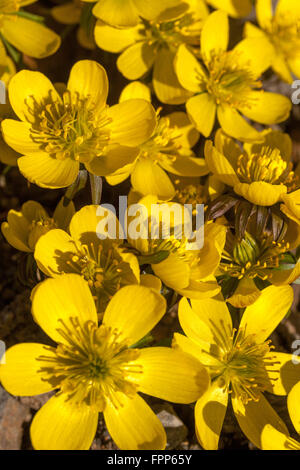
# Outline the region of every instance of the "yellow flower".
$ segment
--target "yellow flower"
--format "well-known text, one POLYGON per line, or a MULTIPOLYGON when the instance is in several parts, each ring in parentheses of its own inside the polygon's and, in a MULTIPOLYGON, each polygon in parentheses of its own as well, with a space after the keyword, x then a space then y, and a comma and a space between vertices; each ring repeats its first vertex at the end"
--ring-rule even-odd
POLYGON ((18 165, 21 172, 28 180, 42 187, 55 188, 67 187, 75 181, 82 162, 92 174, 106 176, 133 162, 139 151, 136 147, 150 137, 156 124, 155 112, 150 103, 144 100, 132 100, 109 107, 106 104, 108 89, 108 80, 104 68, 95 61, 84 60, 76 63, 72 68, 66 90, 61 97, 49 80, 41 73, 22 70, 13 77, 9 86, 9 95, 12 108, 21 121, 5 120, 1 123, 5 141, 15 150, 25 156, 18 158, 18 165))
POLYGON ((266 39, 263 45, 261 39, 253 38, 247 38, 238 43, 232 51, 227 51, 229 35, 229 29, 228 18, 225 12, 218 10, 211 14, 204 23, 201 34, 201 55, 204 66, 198 61, 188 47, 181 45, 178 50, 175 61, 175 68, 178 79, 182 86, 195 95, 187 100, 186 107, 189 116, 195 126, 207 138, 211 133, 217 116, 220 125, 227 134, 240 140, 258 140, 260 136, 259 132, 245 120, 243 116, 260 123, 269 125, 281 122, 288 118, 291 108, 291 101, 286 97, 279 94, 266 92, 260 89, 262 85, 258 78, 270 65, 273 50, 266 39))
POLYGON ((61 40, 59 36, 51 30, 38 22, 34 21, 28 17, 19 9, 25 6, 33 3, 37 0, 0 0, 0 32, 4 39, 4 40, 13 45, 16 49, 29 56, 40 59, 47 57, 55 53, 61 44, 61 40))
POLYGON ((292 192, 298 187, 298 182, 292 170, 292 163, 290 162, 292 151, 291 139, 287 134, 277 131, 268 130, 262 134, 263 141, 260 143, 244 143, 243 151, 235 142, 220 131, 216 132, 215 145, 210 141, 206 142, 205 153, 206 162, 211 172, 222 182, 232 187, 236 193, 254 204, 261 206, 271 206, 284 199, 285 194, 290 193, 291 200, 296 192, 292 192))
MULTIPOLYGON (((208 170, 204 158, 195 158, 195 154, 191 149, 197 142, 199 135, 190 122, 186 114, 182 112, 175 112, 163 117, 159 116, 160 109, 157 112, 157 123, 153 133, 149 139, 142 143, 139 147, 140 152, 135 162, 129 167, 125 173, 121 173, 122 170, 106 178, 110 184, 118 184, 130 176, 133 189, 142 195, 155 194, 160 199, 172 199, 175 193, 175 188, 166 171, 176 175, 185 176, 201 176, 207 174, 208 170)), ((125 102, 129 99, 146 97, 146 86, 138 82, 133 82, 126 87, 121 96, 121 102, 125 102)))
POLYGON ((241 240, 228 229, 225 247, 222 254, 222 258, 216 275, 223 286, 225 290, 230 289, 226 293, 228 297, 226 301, 238 308, 243 308, 253 303, 263 293, 257 286, 256 281, 262 281, 262 284, 271 283, 275 285, 287 285, 293 283, 300 275, 300 262, 295 263, 294 259, 289 251, 299 247, 300 237, 300 228, 292 221, 288 227, 287 231, 283 238, 275 242, 272 235, 259 238, 254 236, 247 232, 241 240))
POLYGON ((286 82, 291 83, 293 80, 292 73, 300 78, 300 55, 299 51, 300 45, 300 5, 298 0, 278 0, 274 14, 271 0, 256 0, 256 11, 259 27, 255 26, 251 23, 246 23, 245 28, 245 36, 252 38, 256 38, 258 41, 258 47, 264 47, 265 41, 268 41, 273 50, 271 64, 274 71, 286 82), (259 44, 260 39, 262 44, 259 44))
POLYGON ((92 205, 81 208, 72 218, 69 229, 70 235, 65 231, 58 229, 52 230, 38 240, 34 254, 38 267, 48 276, 57 277, 64 273, 72 273, 81 274, 88 284, 95 299, 98 312, 103 312, 112 296, 123 286, 140 283, 140 271, 137 259, 133 254, 126 252, 121 245, 122 240, 102 240, 98 237, 97 226, 102 218, 96 215, 98 206, 92 205))
MULTIPOLYGON (((183 2, 179 0, 104 0, 96 1, 96 4, 93 9, 93 14, 102 21, 110 25, 118 27, 126 27, 135 26, 140 20, 142 18, 149 21, 155 18, 166 9, 172 9, 183 2)), ((82 0, 89 3, 91 0, 82 0)))
POLYGON ((62 5, 57 6, 51 9, 51 13, 54 19, 60 23, 67 25, 79 24, 77 31, 77 39, 80 45, 85 48, 90 49, 94 49, 96 45, 93 37, 94 19, 92 15, 91 8, 94 6, 90 4, 84 5, 83 1, 79 0, 71 0, 73 1, 68 1, 62 5))
POLYGON ((7 222, 3 222, 1 226, 2 233, 8 242, 16 249, 26 252, 33 252, 36 244, 40 237, 49 231, 58 227, 66 230, 75 211, 73 202, 69 203, 65 208, 63 204, 63 199, 61 199, 54 212, 53 217, 49 217, 42 205, 35 201, 28 201, 22 205, 21 211, 10 210, 7 217, 7 222))
MULTIPOLYGON (((198 46, 199 42, 199 36, 203 22, 210 12, 202 0, 188 0, 180 3, 176 8, 167 9, 164 13, 155 15, 150 21, 141 20, 135 27, 123 29, 114 28, 98 20, 95 27, 95 39, 98 46, 107 51, 121 54, 117 61, 117 66, 121 73, 129 80, 136 80, 142 77, 153 68, 153 87, 158 98, 162 103, 175 104, 184 103, 191 94, 182 88, 176 76, 173 65, 175 54, 180 44, 188 44, 198 46)), ((166 2, 159 2, 160 5, 166 6, 166 2)), ((107 2, 101 2, 102 6, 107 2)), ((142 1, 147 4, 151 2, 142 1)), ((155 5, 156 1, 151 3, 155 5)))
POLYGON ((211 385, 205 394, 197 400, 195 411, 196 434, 202 447, 208 450, 216 450, 230 396, 234 413, 243 432, 255 446, 262 448, 261 434, 265 425, 270 424, 282 433, 289 434, 285 424, 269 404, 263 393, 268 392, 278 395, 287 395, 293 386, 300 378, 300 359, 296 366, 292 361, 294 355, 273 351, 273 347, 267 339, 286 314, 293 301, 293 291, 290 286, 278 287, 270 286, 264 290, 258 300, 245 310, 238 330, 233 328, 231 316, 223 299, 192 300, 190 305, 186 299, 181 300, 179 306, 179 318, 181 326, 187 336, 175 333, 174 346, 190 354, 207 367, 211 377, 211 385))
POLYGON ((252 1, 250 0, 206 0, 206 2, 215 8, 220 9, 226 12, 231 16, 235 18, 239 18, 247 16, 251 13, 252 7, 252 1))
MULTIPOLYGON (((166 286, 187 297, 200 299, 214 296, 220 292, 220 288, 217 283, 214 274, 219 264, 226 236, 226 229, 222 225, 210 223, 204 225, 204 243, 202 249, 190 249, 189 241, 183 232, 182 223, 185 219, 186 215, 181 204, 171 203, 160 204, 156 196, 143 197, 139 202, 139 206, 145 207, 147 211, 142 210, 139 218, 140 225, 147 228, 147 237, 134 239, 128 229, 128 242, 135 249, 141 264, 150 264, 155 275, 161 279, 166 286), (151 205, 156 205, 158 211, 153 213, 151 205), (169 218, 169 208, 173 209, 169 218)), ((128 211, 132 210, 129 205, 128 211)))
POLYGON ((0 377, 2 385, 9 393, 19 396, 29 396, 59 390, 34 416, 30 431, 33 447, 38 450, 84 450, 90 447, 96 432, 99 412, 103 412, 108 431, 120 449, 165 449, 166 437, 162 424, 138 392, 144 393, 178 403, 191 403, 207 389, 209 380, 206 370, 195 359, 184 353, 164 347, 137 349, 132 347, 152 329, 165 313, 166 305, 165 299, 152 289, 142 286, 125 286, 112 298, 105 312, 102 326, 98 325, 96 308, 87 284, 79 275, 67 274, 55 279, 48 279, 36 287, 33 295, 32 308, 34 319, 58 346, 54 347, 36 343, 27 343, 15 345, 6 352, 6 364, 0 365, 0 377))

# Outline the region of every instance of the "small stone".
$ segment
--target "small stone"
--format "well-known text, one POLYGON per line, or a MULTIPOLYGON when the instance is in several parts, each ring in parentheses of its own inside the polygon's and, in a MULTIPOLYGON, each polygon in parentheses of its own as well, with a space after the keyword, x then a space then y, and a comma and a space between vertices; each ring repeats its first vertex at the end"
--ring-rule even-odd
MULTIPOLYGON (((23 435, 23 426, 24 422, 28 421, 30 413, 29 407, 21 403, 16 399, 9 396, 6 401, 2 409, 0 416, 0 450, 18 450, 21 448, 23 435)), ((2 396, 2 390, 1 393, 2 396)))
POLYGON ((170 404, 165 403, 163 404, 157 404, 152 407, 157 416, 162 423, 165 429, 167 437, 167 444, 166 449, 169 450, 174 449, 182 443, 187 437, 188 432, 187 428, 175 412, 173 408, 170 404))

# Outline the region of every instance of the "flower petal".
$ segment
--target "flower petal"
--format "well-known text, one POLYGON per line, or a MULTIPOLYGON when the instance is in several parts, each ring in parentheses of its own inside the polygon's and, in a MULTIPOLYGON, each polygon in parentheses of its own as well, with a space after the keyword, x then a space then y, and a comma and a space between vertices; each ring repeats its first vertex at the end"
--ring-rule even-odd
POLYGON ((300 434, 300 410, 299 406, 300 386, 300 381, 298 384, 294 386, 290 393, 289 392, 287 403, 290 417, 295 428, 298 434, 300 434))
POLYGON ((205 90, 205 84, 206 74, 204 69, 191 51, 183 44, 178 48, 174 63, 175 70, 180 83, 185 89, 190 91, 194 93, 199 93, 205 90), (199 80, 201 76, 202 80, 199 80))
POLYGON ((131 175, 131 183, 134 189, 143 195, 153 194, 157 195, 161 199, 172 199, 175 194, 175 190, 173 185, 165 171, 156 163, 152 160, 145 158, 141 157, 136 164, 134 169, 131 175))
POLYGON ((139 33, 139 28, 135 27, 123 29, 115 28, 106 24, 100 20, 97 20, 94 31, 95 40, 99 48, 109 52, 116 53, 122 52, 124 50, 128 47, 135 43, 135 41, 142 39, 142 37, 139 33))
POLYGON ((209 377, 207 371, 195 357, 185 353, 179 349, 174 349, 163 347, 155 347, 151 348, 145 348, 140 350, 140 354, 136 361, 137 363, 142 365, 142 373, 138 381, 139 391, 166 400, 176 403, 191 403, 198 399, 204 393, 208 386, 209 382, 209 377))
POLYGON ((230 136, 243 141, 258 141, 262 140, 260 133, 253 127, 239 114, 237 110, 228 106, 218 106, 217 110, 217 114, 219 122, 224 132, 230 136))
POLYGON ((263 395, 261 393, 258 401, 251 400, 247 404, 243 404, 238 398, 232 396, 232 403, 235 415, 242 430, 246 436, 256 447, 261 448, 262 444, 261 438, 262 432, 266 424, 271 424, 275 429, 289 436, 288 430, 284 423, 263 395))
POLYGON ((79 405, 68 398, 69 397, 62 393, 54 396, 37 412, 33 419, 30 430, 31 441, 35 450, 88 450, 90 447, 95 436, 98 422, 98 412, 93 411, 91 407, 83 403, 79 405))
POLYGON ((119 102, 128 101, 126 100, 133 99, 143 99, 151 103, 151 91, 149 87, 141 82, 137 81, 135 81, 130 83, 123 89, 119 99, 119 102))
POLYGON ((106 23, 113 26, 123 27, 134 26, 138 23, 139 19, 138 13, 132 0, 114 0, 113 5, 111 0, 103 0, 96 3, 93 9, 93 13, 96 17, 100 19, 106 23))
POLYGON ((237 52, 240 66, 245 65, 256 77, 260 77, 262 73, 270 67, 274 56, 275 56, 275 50, 272 44, 266 36, 266 38, 262 37, 256 38, 251 37, 247 37, 238 43, 233 50, 233 53, 237 52))
POLYGON ((206 137, 209 137, 212 131, 215 122, 216 112, 217 107, 214 98, 208 93, 202 93, 191 98, 187 101, 186 105, 186 109, 190 119, 198 131, 206 137))
POLYGON ((276 124, 286 120, 289 116, 292 108, 292 103, 290 99, 280 94, 276 93, 256 91, 251 92, 251 99, 253 102, 253 106, 249 107, 240 108, 240 111, 246 116, 254 121, 267 125, 276 124))
POLYGON ((112 132, 111 135, 111 143, 115 142, 126 146, 135 147, 146 141, 152 134, 156 125, 156 114, 154 109, 150 103, 142 99, 133 99, 115 105, 109 108, 107 112, 108 117, 112 119, 112 123, 109 126, 112 132))
POLYGON ((224 387, 222 388, 218 385, 218 381, 216 379, 201 398, 197 402, 195 408, 195 425, 197 438, 201 446, 206 450, 217 450, 218 448, 219 439, 223 424, 227 408, 228 398, 228 392, 224 387))
POLYGON ((201 345, 209 344, 209 348, 205 347, 205 350, 210 350, 212 345, 216 344, 215 333, 212 325, 215 325, 223 331, 225 335, 232 335, 232 323, 230 315, 225 302, 222 300, 215 299, 195 300, 191 300, 191 307, 186 298, 179 301, 179 309, 178 313, 180 324, 186 335, 201 345))
POLYGON ((150 45, 143 41, 141 41, 135 44, 134 44, 129 47, 121 54, 117 60, 117 66, 119 70, 127 79, 131 80, 135 80, 140 78, 144 76, 150 69, 153 66, 156 54, 156 48, 154 43, 150 45))
POLYGON ((42 152, 40 145, 34 142, 31 136, 30 129, 31 127, 29 123, 17 121, 12 119, 6 119, 1 123, 3 135, 5 142, 17 152, 21 154, 29 155, 33 155, 42 152))
POLYGON ((273 11, 272 0, 256 0, 256 11, 257 19, 259 24, 262 29, 267 29, 270 27, 273 16, 273 11))
POLYGON ((88 99, 89 103, 96 106, 100 110, 105 106, 108 93, 108 78, 105 69, 97 62, 90 60, 82 60, 77 62, 72 68, 70 74, 67 86, 68 90, 84 99, 88 99))
POLYGON ((107 147, 105 154, 95 158, 90 162, 86 164, 86 167, 90 173, 100 176, 119 176, 124 175, 124 178, 120 180, 123 181, 134 168, 136 159, 139 153, 139 148, 128 147, 116 144, 107 147))
POLYGON ((162 167, 166 170, 173 174, 185 177, 194 177, 207 175, 209 171, 205 161, 203 158, 196 158, 188 155, 184 155, 178 154, 174 160, 174 161, 166 159, 160 162, 162 167))
POLYGON ((238 183, 234 185, 234 190, 235 192, 254 204, 262 206, 271 206, 275 204, 281 200, 282 196, 287 193, 287 187, 284 185, 275 185, 268 183, 264 181, 257 181, 249 184, 245 183, 238 183))
POLYGON ((239 281, 238 285, 235 291, 227 300, 230 304, 237 308, 243 308, 247 307, 255 302, 261 294, 261 291, 257 287, 255 283, 252 279, 245 277, 239 281))
POLYGON ((108 403, 104 411, 105 422, 108 430, 114 441, 121 450, 161 450, 165 449, 166 443, 166 435, 163 427, 160 421, 145 401, 137 394, 132 398, 128 397, 123 393, 120 399, 122 406, 115 408, 112 404, 108 403))
POLYGON ((46 333, 56 342, 65 342, 64 338, 58 331, 62 326, 62 322, 70 328, 70 318, 77 318, 82 326, 89 320, 97 325, 98 319, 95 304, 87 283, 82 277, 76 274, 64 274, 55 279, 47 279, 36 286, 32 296, 32 313, 35 320, 46 333))
POLYGON ((206 367, 215 366, 221 366, 220 362, 212 355, 210 355, 210 352, 213 352, 213 348, 212 344, 204 341, 200 340, 195 341, 189 337, 183 335, 175 332, 172 342, 172 347, 178 350, 178 348, 188 354, 194 356, 199 362, 206 367))
POLYGON ((167 286, 171 287, 176 290, 179 288, 183 288, 188 287, 189 282, 190 270, 188 264, 173 253, 170 253, 168 258, 157 264, 152 264, 152 268, 156 276, 158 276, 167 286))
POLYGON ((239 184, 239 180, 236 174, 234 169, 231 164, 225 156, 218 151, 211 141, 206 141, 205 148, 205 159, 208 167, 211 172, 221 181, 226 184, 230 186, 234 186, 239 184))
POLYGON ((272 351, 265 357, 268 362, 267 373, 270 379, 270 385, 268 391, 274 394, 284 396, 288 394, 291 390, 300 380, 300 359, 296 355, 272 351))
POLYGON ((48 365, 51 366, 51 357, 54 357, 53 348, 42 344, 34 343, 21 343, 10 348, 6 351, 5 358, 5 363, 0 365, 0 377, 2 386, 12 395, 21 396, 32 396, 48 392, 56 388, 56 384, 51 383, 47 380, 49 377, 47 373, 40 371, 42 367, 47 367, 47 361, 41 361, 37 359, 42 356, 48 356, 50 360, 48 365))
POLYGON ((262 290, 260 297, 255 302, 255 303, 246 308, 241 320, 240 327, 245 329, 245 334, 250 335, 255 335, 255 340, 257 343, 261 343, 265 341, 275 329, 277 326, 286 315, 293 302, 293 289, 289 286, 270 286, 262 290))
POLYGON ((277 430, 272 426, 267 423, 262 432, 261 439, 262 450, 277 450, 275 451, 282 450, 300 450, 300 443, 281 432, 277 430))
POLYGON ((60 98, 57 92, 51 82, 46 76, 39 72, 35 72, 26 70, 22 70, 15 75, 11 80, 9 86, 9 101, 14 111, 19 118, 24 121, 34 122, 35 118, 33 114, 36 107, 42 106, 44 107, 47 103, 59 101, 60 103, 60 98))
POLYGON ((73 240, 65 231, 58 229, 54 229, 40 237, 35 246, 34 256, 38 266, 46 275, 54 277, 58 276, 64 273, 74 273, 74 268, 67 263, 72 258, 72 254, 76 255, 77 249, 73 240))
POLYGON ((296 0, 279 0, 277 4, 276 11, 275 10, 276 17, 279 17, 288 15, 288 17, 293 19, 295 18, 299 18, 300 16, 300 5, 298 1, 296 0))
POLYGON ((229 36, 229 23, 227 14, 221 10, 217 10, 210 15, 205 22, 201 34, 201 52, 203 57, 206 62, 210 60, 211 53, 217 53, 221 51, 226 51, 228 46, 229 36))
POLYGON ((40 23, 28 19, 17 15, 4 15, 2 19, 1 29, 1 33, 9 43, 13 45, 17 49, 29 56, 39 59, 47 57, 55 53, 61 45, 61 38, 54 32, 40 23))
POLYGON ((79 162, 70 159, 58 160, 51 157, 45 153, 38 154, 25 156, 18 159, 18 166, 21 173, 31 182, 36 184, 41 187, 54 189, 68 187, 74 182, 78 174, 79 168, 79 162))
POLYGON ((100 231, 99 223, 102 219, 107 217, 108 225, 108 229, 110 223, 115 228, 114 233, 107 233, 107 238, 118 239, 124 239, 121 225, 118 220, 114 211, 109 209, 104 206, 92 205, 86 205, 74 214, 70 224, 70 232, 72 237, 77 243, 82 244, 98 246, 100 239, 99 235, 100 231))
POLYGON ((186 90, 181 86, 174 69, 175 53, 163 46, 158 52, 154 63, 153 78, 153 88, 158 99, 165 104, 180 104, 185 103, 187 99, 191 96, 190 92, 186 90))
POLYGON ((133 286, 128 286, 124 287, 117 292, 110 301, 104 314, 103 320, 103 324, 119 330, 123 338, 129 340, 130 344, 134 344, 140 339, 144 337, 155 326, 165 313, 166 309, 166 302, 163 296, 156 292, 152 288, 137 285, 133 286))

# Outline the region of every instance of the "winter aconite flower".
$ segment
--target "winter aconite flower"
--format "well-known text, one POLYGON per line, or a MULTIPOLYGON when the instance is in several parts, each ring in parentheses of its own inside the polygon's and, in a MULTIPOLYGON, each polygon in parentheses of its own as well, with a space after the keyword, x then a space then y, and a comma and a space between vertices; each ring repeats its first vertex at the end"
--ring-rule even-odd
POLYGON ((122 240, 112 239, 101 240, 97 235, 97 227, 101 219, 97 214, 98 206, 88 205, 77 212, 72 218, 70 225, 70 235, 65 231, 59 229, 53 230, 41 238, 37 244, 34 255, 39 267, 45 274, 56 277, 64 273, 73 273, 80 274, 87 282, 95 299, 98 312, 103 312, 108 302, 115 293, 122 287, 129 284, 137 284, 140 280, 140 271, 137 259, 133 254, 129 253, 121 246, 122 240))
POLYGON ((61 199, 56 208, 51 218, 41 204, 35 201, 27 201, 22 206, 21 211, 10 210, 7 217, 7 222, 3 222, 1 226, 2 233, 8 242, 15 248, 21 251, 28 252, 33 252, 36 244, 40 237, 49 231, 53 229, 61 228, 63 230, 67 230, 71 219, 75 211, 73 202, 71 202, 65 207, 63 204, 63 199, 61 199))
POLYGON ((279 395, 287 395, 300 378, 300 360, 293 362, 294 355, 274 351, 271 342, 267 339, 286 314, 293 301, 293 291, 290 286, 278 287, 270 286, 264 290, 258 300, 244 311, 238 331, 233 327, 231 317, 225 302, 221 298, 198 300, 192 300, 190 305, 186 299, 181 299, 179 307, 179 317, 180 323, 187 337, 175 333, 174 345, 189 353, 206 366, 211 378, 211 385, 205 394, 197 400, 195 411, 196 433, 201 446, 208 450, 216 450, 230 396, 234 413, 243 432, 255 446, 262 448, 261 434, 265 425, 269 424, 282 433, 289 434, 286 426, 264 396, 264 391, 279 395))
POLYGON ((167 8, 166 1, 158 2, 167 9, 162 13, 158 11, 156 16, 149 20, 141 19, 136 26, 129 28, 113 28, 102 21, 98 20, 95 27, 95 39, 98 46, 107 51, 121 54, 117 60, 117 66, 120 72, 129 80, 136 80, 141 78, 153 68, 153 87, 156 95, 161 102, 171 104, 177 104, 184 103, 191 93, 182 88, 176 76, 173 63, 176 52, 181 44, 188 44, 199 48, 199 37, 203 23, 209 13, 208 8, 202 0, 187 0, 179 2, 175 8, 167 8))
POLYGON ((189 116, 195 126, 207 138, 212 132, 216 118, 224 131, 229 135, 240 140, 259 140, 259 133, 245 120, 243 116, 260 123, 269 125, 284 121, 288 118, 291 108, 291 101, 284 96, 274 93, 266 92, 260 89, 262 85, 258 78, 271 64, 272 49, 267 40, 262 44, 263 39, 247 38, 238 43, 233 50, 228 51, 229 27, 227 14, 222 11, 216 11, 210 15, 204 24, 201 35, 201 52, 202 64, 198 61, 189 48, 184 45, 180 46, 176 55, 175 66, 178 79, 182 86, 195 95, 187 100, 186 107, 189 116))
POLYGON ((229 138, 220 131, 216 132, 215 145, 210 141, 206 141, 205 154, 206 162, 211 172, 222 182, 232 187, 236 193, 246 199, 253 204, 261 206, 271 206, 283 200, 283 196, 289 193, 292 200, 299 183, 293 171, 293 166, 291 162, 292 147, 291 140, 288 135, 277 131, 267 130, 262 135, 263 142, 259 143, 245 143, 242 150, 239 146, 233 139, 229 138))
POLYGON ((180 403, 190 403, 207 389, 209 381, 207 372, 200 363, 189 355, 164 347, 138 349, 133 346, 152 329, 165 313, 166 300, 153 289, 141 286, 128 286, 121 289, 112 299, 108 305, 103 318, 103 323, 99 326, 95 304, 87 283, 79 275, 67 274, 56 279, 48 279, 38 286, 33 293, 32 308, 34 319, 58 346, 54 347, 36 343, 27 343, 15 345, 6 352, 6 364, 0 365, 0 377, 2 385, 9 393, 20 396, 28 396, 58 390, 34 417, 30 431, 33 448, 43 450, 81 450, 90 448, 96 432, 99 412, 103 412, 108 431, 119 448, 132 450, 143 449, 165 449, 166 437, 162 424, 138 392, 153 395, 162 399, 180 403))
MULTIPOLYGON (((190 122, 187 116, 184 112, 174 112, 166 116, 161 117, 158 109, 157 114, 157 123, 153 133, 148 140, 142 143, 139 147, 140 152, 135 162, 127 168, 125 173, 120 170, 106 179, 111 184, 117 184, 124 180, 130 176, 133 189, 142 195, 155 194, 161 199, 171 199, 175 194, 175 188, 168 175, 167 172, 181 176, 202 176, 208 173, 208 169, 203 158, 196 158, 194 153, 191 149, 197 142, 199 135, 190 122)), ((145 86, 138 82, 133 82, 123 91, 120 102, 126 101, 129 94, 130 99, 141 97, 146 93, 145 86)))
POLYGON ((132 100, 110 107, 106 105, 108 90, 108 80, 104 68, 95 61, 84 60, 76 63, 72 68, 66 90, 60 95, 49 80, 41 72, 21 71, 15 75, 9 84, 9 97, 12 108, 21 121, 3 120, 2 125, 4 139, 15 150, 23 155, 18 160, 19 169, 28 180, 42 187, 54 188, 67 187, 75 181, 81 162, 91 173, 103 176, 110 174, 134 161, 139 152, 136 147, 149 138, 156 126, 156 116, 151 104, 144 100, 132 100))
POLYGON ((128 241, 139 258, 140 264, 150 264, 156 276, 160 278, 163 283, 180 294, 192 298, 204 298, 214 296, 220 292, 220 288, 217 283, 214 275, 220 262, 222 250, 224 246, 226 234, 226 228, 218 224, 209 223, 196 229, 196 239, 194 248, 191 248, 191 243, 184 231, 183 223, 189 217, 182 205, 175 203, 159 203, 157 197, 148 196, 141 199, 138 204, 128 208, 128 215, 139 214, 138 222, 141 228, 141 236, 135 238, 128 229, 128 241), (198 245, 197 236, 200 243, 200 233, 203 229, 203 246, 198 245))
POLYGON ((248 21, 245 27, 245 33, 247 37, 256 38, 258 43, 258 47, 264 47, 266 39, 273 49, 272 60, 271 64, 274 71, 286 82, 291 83, 293 80, 292 74, 300 78, 300 4, 298 0, 278 0, 274 14, 271 0, 256 0, 256 13, 260 29, 248 21), (261 46, 259 43, 261 38, 261 46))
POLYGON ((9 43, 18 50, 27 55, 39 59, 47 57, 55 53, 61 44, 61 40, 59 36, 51 30, 40 23, 41 22, 34 21, 22 11, 19 11, 22 7, 36 2, 36 0, 1 0, 0 5, 0 32, 4 41, 9 43))

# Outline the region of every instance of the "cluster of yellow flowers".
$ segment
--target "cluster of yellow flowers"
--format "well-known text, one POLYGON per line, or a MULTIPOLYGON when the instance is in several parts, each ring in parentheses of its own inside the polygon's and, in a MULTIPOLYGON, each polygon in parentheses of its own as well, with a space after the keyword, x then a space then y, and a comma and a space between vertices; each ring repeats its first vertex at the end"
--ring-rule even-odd
MULTIPOLYGON (((46 190, 68 188, 51 216, 38 201, 26 201, 19 211, 10 210, 1 230, 8 243, 34 260, 41 280, 31 292, 33 318, 53 342, 53 346, 34 343, 18 344, 7 350, 0 366, 0 384, 12 395, 25 396, 56 392, 34 417, 29 431, 34 449, 89 449, 96 434, 99 412, 103 414, 108 431, 119 449, 166 449, 166 433, 160 421, 139 392, 175 403, 194 404, 195 430, 200 445, 207 450, 217 450, 230 396, 233 412, 245 436, 260 449, 300 449, 300 443, 291 438, 286 425, 266 399, 264 392, 287 397, 287 408, 296 431, 300 434, 300 356, 275 351, 269 337, 288 313, 294 300, 292 284, 300 275, 300 261, 295 253, 300 243, 300 192, 299 167, 293 168, 291 138, 276 125, 288 119, 293 105, 289 97, 264 90, 263 74, 270 68, 287 84, 300 77, 300 0, 279 0, 275 11, 270 0, 255 0, 256 20, 244 22, 243 40, 233 41, 230 24, 248 16, 254 7, 252 0, 74 0, 52 8, 52 18, 66 25, 78 25, 77 38, 84 48, 108 51, 121 74, 130 81, 113 105, 108 105, 109 81, 105 68, 95 60, 79 60, 71 68, 67 84, 53 84, 42 72, 27 70, 14 62, 19 53, 39 59, 56 53, 62 38, 44 25, 40 17, 22 8, 36 0, 0 0, 0 77, 8 86, 8 103, 0 106, 1 121, 0 162, 17 168, 28 181, 46 190), (163 209, 173 204, 182 209, 185 204, 204 204, 203 246, 190 251, 187 240, 170 234, 168 238, 100 237, 97 197, 77 211, 73 201, 80 174, 89 174, 92 183, 103 181, 120 192, 118 185, 130 178, 129 208, 139 202, 146 207, 156 204, 163 209), (172 332, 169 347, 142 341, 176 303, 182 332, 172 332)), ((145 215, 144 225, 153 230, 153 219, 145 215)))

